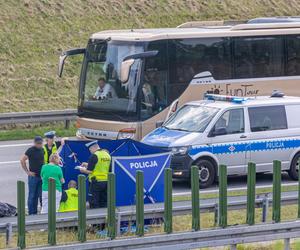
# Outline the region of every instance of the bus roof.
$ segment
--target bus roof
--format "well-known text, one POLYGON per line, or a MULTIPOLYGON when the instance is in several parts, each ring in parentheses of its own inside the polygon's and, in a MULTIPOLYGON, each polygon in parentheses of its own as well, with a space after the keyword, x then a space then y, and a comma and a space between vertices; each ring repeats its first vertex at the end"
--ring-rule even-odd
POLYGON ((234 25, 218 26, 207 26, 187 28, 168 28, 146 29, 117 30, 111 30, 103 31, 95 33, 91 36, 91 39, 108 39, 120 41, 148 41, 168 39, 196 38, 199 37, 224 37, 247 36, 279 35, 292 34, 300 34, 300 22, 284 22, 280 23, 247 23, 234 25))

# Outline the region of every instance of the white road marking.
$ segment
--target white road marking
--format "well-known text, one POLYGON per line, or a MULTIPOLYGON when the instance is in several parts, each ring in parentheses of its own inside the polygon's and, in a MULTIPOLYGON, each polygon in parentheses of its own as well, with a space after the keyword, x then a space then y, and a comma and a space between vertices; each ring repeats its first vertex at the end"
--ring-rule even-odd
POLYGON ((0 148, 5 148, 14 147, 18 147, 29 146, 33 144, 31 143, 26 143, 22 144, 14 144, 0 145, 0 148))
POLYGON ((20 163, 20 161, 3 161, 5 162, 0 162, 0 165, 9 164, 13 164, 20 163))

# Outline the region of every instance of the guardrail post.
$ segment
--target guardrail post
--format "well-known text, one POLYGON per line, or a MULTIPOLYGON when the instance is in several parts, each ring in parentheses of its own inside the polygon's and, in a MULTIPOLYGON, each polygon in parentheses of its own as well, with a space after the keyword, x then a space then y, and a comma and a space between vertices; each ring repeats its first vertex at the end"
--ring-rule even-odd
POLYGON ((247 224, 252 225, 255 223, 255 195, 256 175, 256 166, 254 163, 250 162, 248 164, 248 169, 247 174, 248 172, 247 179, 247 218, 246 220, 247 224))
POLYGON ((79 175, 78 178, 78 240, 81 242, 85 242, 86 240, 86 177, 83 175, 79 175))
POLYGON ((198 166, 192 166, 191 171, 191 182, 192 200, 192 229, 196 231, 198 231, 200 228, 200 215, 199 196, 199 170, 198 166))
POLYGON ((237 250, 237 245, 236 244, 232 244, 231 246, 230 244, 230 250, 237 250))
POLYGON ((290 240, 291 239, 288 238, 284 239, 284 250, 290 250, 290 240))
POLYGON ((25 183, 22 181, 18 181, 17 184, 17 213, 18 219, 17 217, 18 225, 17 223, 18 239, 17 246, 21 249, 22 249, 26 248, 25 231, 25 183))
POLYGON ((281 208, 281 166, 281 162, 276 160, 274 161, 273 162, 273 197, 272 208, 273 206, 272 213, 272 220, 277 223, 278 222, 280 222, 281 208))
POLYGON ((172 170, 169 168, 167 168, 163 171, 165 171, 164 176, 164 231, 167 233, 172 233, 172 189, 172 170))
POLYGON ((56 245, 56 190, 55 179, 51 178, 49 178, 48 183, 48 244, 52 245, 56 245))
POLYGON ((9 246, 11 242, 12 236, 12 225, 11 223, 7 223, 6 228, 6 247, 10 247, 9 246))
POLYGON ((70 127, 70 120, 66 120, 65 123, 65 129, 69 129, 70 127))
POLYGON ((108 220, 108 237, 112 238, 110 239, 115 239, 116 235, 116 200, 115 181, 115 174, 113 173, 109 173, 108 176, 108 194, 107 192, 108 198, 107 196, 108 205, 107 209, 108 217, 107 222, 108 220))
POLYGON ((138 170, 137 172, 136 170, 136 235, 141 236, 145 235, 144 234, 144 178, 143 171, 138 170))
POLYGON ((218 224, 219 208, 219 207, 218 203, 215 203, 214 208, 214 226, 216 227, 218 224))
POLYGON ((119 210, 117 210, 117 236, 120 236, 121 234, 121 214, 119 210))
POLYGON ((269 200, 268 193, 266 194, 265 195, 262 202, 262 222, 266 222, 267 220, 269 205, 269 200))
POLYGON ((224 228, 225 227, 227 226, 227 166, 225 165, 220 165, 219 168, 219 226, 224 228))

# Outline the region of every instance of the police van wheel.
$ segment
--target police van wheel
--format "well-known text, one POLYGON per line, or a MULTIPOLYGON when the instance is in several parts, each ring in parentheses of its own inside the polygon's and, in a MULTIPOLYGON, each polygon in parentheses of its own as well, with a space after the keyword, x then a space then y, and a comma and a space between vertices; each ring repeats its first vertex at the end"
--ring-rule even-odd
POLYGON ((206 188, 212 185, 215 179, 215 170, 214 166, 210 161, 206 160, 200 160, 196 162, 197 167, 198 165, 199 171, 199 184, 200 188, 206 188))
POLYGON ((298 163, 300 159, 300 153, 297 153, 295 157, 293 158, 290 169, 288 172, 289 176, 294 180, 298 180, 299 172, 299 163, 298 163))

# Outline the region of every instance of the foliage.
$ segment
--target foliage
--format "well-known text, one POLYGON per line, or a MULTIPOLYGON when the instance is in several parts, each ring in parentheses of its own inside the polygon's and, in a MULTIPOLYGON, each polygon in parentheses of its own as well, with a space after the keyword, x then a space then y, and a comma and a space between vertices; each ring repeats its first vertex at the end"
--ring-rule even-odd
POLYGON ((81 56, 69 60, 65 68, 64 78, 60 79, 56 76, 58 57, 62 50, 74 47, 81 47, 86 45, 88 37, 94 32, 110 29, 158 27, 174 27, 186 21, 199 20, 245 19, 260 16, 297 15, 300 10, 300 3, 296 0, 257 0, 253 1, 241 0, 237 1, 231 0, 188 0, 184 1, 178 0, 118 0, 102 1, 86 0, 8 0, 0 2, 0 104, 0 112, 26 111, 71 108, 76 107, 77 101, 78 78, 80 70, 81 56))

